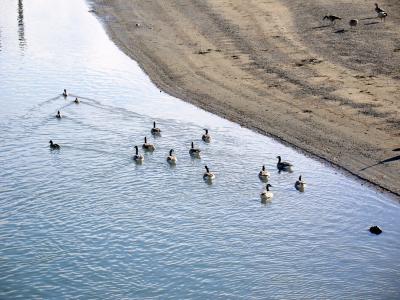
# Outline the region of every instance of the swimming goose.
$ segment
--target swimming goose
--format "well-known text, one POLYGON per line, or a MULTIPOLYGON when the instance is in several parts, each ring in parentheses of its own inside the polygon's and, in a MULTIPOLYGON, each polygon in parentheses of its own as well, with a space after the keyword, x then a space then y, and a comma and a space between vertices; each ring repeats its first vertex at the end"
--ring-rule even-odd
POLYGON ((175 164, 177 161, 177 157, 173 154, 174 150, 175 149, 171 149, 169 153, 169 156, 167 158, 167 162, 171 164, 175 164))
POLYGON ((74 103, 79 104, 80 102, 80 100, 76 97, 74 101, 74 103))
POLYGON ((69 96, 68 95, 66 90, 65 88, 62 95, 65 97, 69 96))
POLYGON ((378 14, 378 18, 382 19, 381 20, 381 21, 385 21, 386 16, 387 18, 387 13, 383 11, 384 12, 379 12, 378 14))
POLYGON ((260 193, 260 197, 262 202, 270 201, 273 197, 273 193, 269 190, 270 189, 268 188, 273 186, 268 183, 266 186, 266 188, 260 193))
POLYGON ((56 150, 60 149, 60 146, 57 144, 53 143, 53 141, 51 140, 48 142, 50 143, 50 147, 52 150, 56 150))
POLYGON ((356 27, 357 26, 359 22, 358 19, 352 19, 349 21, 349 25, 352 27, 356 27))
POLYGON ((135 160, 135 161, 140 163, 144 161, 144 156, 138 153, 138 146, 134 146, 135 150, 136 150, 136 154, 133 156, 133 160, 135 160))
POLYGON ((384 12, 386 11, 382 9, 377 5, 379 4, 375 3, 375 10, 377 14, 384 12))
POLYGON ((270 175, 270 174, 266 169, 264 164, 262 167, 262 169, 259 173, 258 175, 261 180, 266 181, 269 179, 270 175))
POLYGON ((155 150, 155 146, 153 144, 149 143, 147 143, 147 137, 144 137, 144 144, 142 146, 143 149, 147 151, 153 151, 155 150))
POLYGON ((295 186, 296 190, 301 191, 299 192, 304 192, 305 186, 306 186, 306 182, 302 180, 302 176, 300 175, 297 181, 295 182, 295 186))
POLYGON ((208 129, 203 129, 205 130, 205 134, 202 135, 202 140, 207 143, 209 143, 211 141, 211 137, 208 133, 208 129))
POLYGON ((277 166, 278 170, 291 170, 289 169, 293 166, 292 164, 287 162, 281 161, 281 156, 277 156, 278 160, 277 166))
POLYGON ((205 180, 209 180, 210 181, 214 179, 215 179, 215 174, 209 171, 209 170, 208 166, 205 166, 206 171, 203 175, 203 179, 205 180))
POLYGON ((327 15, 325 16, 324 16, 323 20, 327 19, 328 20, 333 24, 335 24, 336 20, 340 20, 343 18, 332 15, 327 15))
POLYGON ((190 155, 193 156, 199 156, 201 151, 199 148, 194 148, 194 142, 191 142, 191 149, 189 151, 190 155))
POLYGON ((369 228, 369 231, 374 234, 378 235, 382 233, 382 229, 377 226, 373 226, 369 228))
POLYGON ((56 118, 61 119, 62 117, 60 111, 58 111, 56 115, 56 118))
POLYGON ((159 135, 161 132, 160 128, 157 128, 156 126, 156 122, 153 122, 153 128, 151 129, 151 133, 154 135, 159 135))

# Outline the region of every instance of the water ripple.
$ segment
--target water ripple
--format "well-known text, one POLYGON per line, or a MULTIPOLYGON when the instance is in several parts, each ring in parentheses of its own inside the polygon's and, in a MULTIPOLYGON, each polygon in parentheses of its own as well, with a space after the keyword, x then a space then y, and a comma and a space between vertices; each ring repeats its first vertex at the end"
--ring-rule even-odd
MULTIPOLYGON (((16 21, 8 17, 0 19, 3 45, 0 54, 1 121, 0 126, 0 299, 87 298, 120 299, 233 298, 237 299, 360 298, 399 298, 400 205, 386 196, 328 167, 276 142, 159 92, 136 64, 119 52, 81 0, 57 1, 59 14, 48 13, 46 18, 38 17, 54 6, 46 0, 39 6, 32 2, 24 2, 24 24, 29 42, 22 59, 16 50, 20 46, 14 40, 16 21), (259 193, 265 186, 257 176, 262 164, 270 171, 274 198, 270 204, 261 205, 259 193), (133 161, 134 145, 141 145, 145 136, 157 147, 155 153, 144 153, 145 159, 141 166, 133 161), (294 163, 293 173, 279 173, 276 169, 277 154, 294 163), (212 184, 205 183, 202 178, 206 163, 217 176, 212 184), (304 194, 294 190, 294 183, 301 173, 308 185, 304 194), (202 150, 200 159, 190 158, 189 150, 192 140, 202 150), (165 159, 172 147, 179 160, 174 168, 165 159), (368 228, 373 224, 377 224, 385 230, 379 237, 370 235, 368 228), (209 145, 202 142, 203 128, 209 128, 213 139, 209 145), (149 134, 154 120, 162 130, 161 138, 149 134), (61 145, 60 151, 50 151, 48 144, 50 139, 61 145), (71 92, 67 98, 55 95, 65 87, 71 92), (64 117, 60 120, 54 117, 58 109, 64 117), (73 103, 75 96, 81 100, 80 104, 73 103)), ((0 5, 5 16, 16 15, 11 1, 0 5)))

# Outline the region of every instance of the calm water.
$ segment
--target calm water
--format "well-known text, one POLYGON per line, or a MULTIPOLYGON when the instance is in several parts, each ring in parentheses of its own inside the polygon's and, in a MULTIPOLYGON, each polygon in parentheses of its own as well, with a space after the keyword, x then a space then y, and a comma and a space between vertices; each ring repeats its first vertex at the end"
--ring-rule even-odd
POLYGON ((276 142, 159 92, 139 68, 113 45, 83 0, 47 0, 25 1, 0 0, 0 299, 52 298, 110 299, 133 298, 171 298, 296 299, 301 298, 394 299, 400 297, 400 206, 396 201, 322 164, 276 142), (272 204, 262 205, 258 197, 263 186, 256 175, 263 163, 270 170, 274 196, 272 204), (158 147, 153 154, 146 154, 143 166, 132 162, 133 146, 141 144, 145 135, 158 147), (295 164, 293 173, 278 173, 275 167, 277 154, 295 164), (210 186, 201 179, 205 163, 216 173, 216 181, 210 186), (192 160, 188 151, 192 139, 203 151, 202 160, 192 160), (298 193, 292 186, 300 173, 309 184, 305 193, 298 193), (179 161, 174 169, 165 162, 169 148, 175 148, 179 161), (149 134, 154 119, 163 130, 162 137, 154 139, 149 134), (65 86, 71 94, 81 97, 80 105, 72 103, 73 97, 65 99, 59 96, 65 86), (201 142, 202 130, 209 127, 214 140, 208 145, 201 142), (373 236, 366 230, 376 223, 385 230, 381 236, 373 236), (49 138, 62 145, 61 151, 49 151, 49 138), (59 108, 65 117, 59 121, 54 116, 59 108))

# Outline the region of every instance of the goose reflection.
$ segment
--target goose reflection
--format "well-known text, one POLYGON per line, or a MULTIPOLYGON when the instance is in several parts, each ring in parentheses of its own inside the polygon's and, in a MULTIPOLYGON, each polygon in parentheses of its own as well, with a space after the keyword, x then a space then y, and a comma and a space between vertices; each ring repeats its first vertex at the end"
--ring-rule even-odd
POLYGON ((18 2, 18 18, 17 16, 18 24, 18 33, 19 45, 21 50, 24 51, 26 44, 24 26, 24 21, 23 6, 23 2, 24 1, 20 0, 18 2))

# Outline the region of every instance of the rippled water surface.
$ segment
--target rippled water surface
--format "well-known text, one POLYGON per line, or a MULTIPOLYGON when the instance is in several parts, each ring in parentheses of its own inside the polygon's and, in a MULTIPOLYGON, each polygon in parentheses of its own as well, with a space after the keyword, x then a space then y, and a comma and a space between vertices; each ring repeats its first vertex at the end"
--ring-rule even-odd
POLYGON ((244 298, 296 299, 301 298, 394 299, 400 297, 400 208, 396 201, 322 164, 276 142, 159 92, 133 61, 120 52, 108 38, 87 5, 81 0, 48 0, 22 1, 0 0, 0 299, 60 298, 105 299, 138 298, 244 298), (272 204, 260 204, 259 194, 263 186, 256 175, 263 163, 270 169, 274 195, 272 204), (153 154, 146 153, 143 165, 136 165, 132 159, 134 145, 140 145, 146 135, 157 148, 153 154), (275 166, 277 154, 294 163, 293 173, 278 173, 275 166), (216 173, 216 180, 210 185, 201 180, 205 163, 216 173), (189 158, 188 151, 192 139, 202 150, 202 160, 189 158), (305 194, 294 190, 294 182, 301 173, 308 184, 305 194), (170 167, 165 160, 170 148, 175 148, 178 159, 177 167, 170 167), (154 119, 163 131, 160 138, 151 138, 150 129, 154 119), (201 141, 202 128, 209 128, 214 141, 208 145, 201 141), (384 229, 382 236, 372 236, 366 229, 376 224, 384 229), (48 143, 51 138, 62 146, 60 151, 50 151, 48 143), (73 96, 64 99, 60 94, 65 86, 73 96), (65 116, 60 121, 54 117, 58 109, 65 116), (75 95, 81 98, 81 104, 72 103, 75 95))

